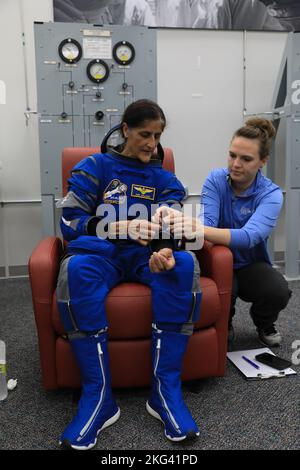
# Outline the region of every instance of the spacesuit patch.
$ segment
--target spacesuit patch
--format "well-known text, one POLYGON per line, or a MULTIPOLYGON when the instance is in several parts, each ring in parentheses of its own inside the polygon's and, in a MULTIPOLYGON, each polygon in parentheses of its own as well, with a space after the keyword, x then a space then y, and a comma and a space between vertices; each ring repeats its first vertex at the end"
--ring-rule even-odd
POLYGON ((125 202, 126 198, 127 185, 123 183, 119 180, 117 179, 113 179, 106 188, 103 195, 103 199, 104 203, 117 204, 121 204, 125 202))
POLYGON ((133 184, 131 188, 131 196, 133 197, 145 199, 154 200, 155 196, 155 188, 145 186, 136 184, 133 184))

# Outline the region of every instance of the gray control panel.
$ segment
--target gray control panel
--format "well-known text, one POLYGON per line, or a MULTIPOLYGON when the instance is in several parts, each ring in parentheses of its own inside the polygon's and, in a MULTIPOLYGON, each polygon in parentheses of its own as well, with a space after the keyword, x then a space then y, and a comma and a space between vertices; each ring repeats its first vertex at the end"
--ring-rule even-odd
POLYGON ((156 99, 156 31, 145 27, 133 27, 68 23, 35 23, 35 39, 39 129, 42 196, 61 197, 61 154, 64 147, 98 147, 110 128, 119 123, 124 110, 132 101, 143 98, 156 99))

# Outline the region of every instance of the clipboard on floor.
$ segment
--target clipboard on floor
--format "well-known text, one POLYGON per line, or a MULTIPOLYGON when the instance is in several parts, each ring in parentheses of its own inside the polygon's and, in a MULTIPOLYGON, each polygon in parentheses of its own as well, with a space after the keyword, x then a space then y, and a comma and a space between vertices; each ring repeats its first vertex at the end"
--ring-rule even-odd
POLYGON ((227 355, 228 359, 237 367, 247 380, 255 380, 277 378, 282 378, 293 375, 298 374, 293 369, 289 368, 280 371, 256 361, 255 356, 262 353, 269 353, 275 355, 269 348, 262 348, 256 349, 249 350, 228 352, 227 355), (244 356, 256 365, 258 369, 242 358, 244 356))

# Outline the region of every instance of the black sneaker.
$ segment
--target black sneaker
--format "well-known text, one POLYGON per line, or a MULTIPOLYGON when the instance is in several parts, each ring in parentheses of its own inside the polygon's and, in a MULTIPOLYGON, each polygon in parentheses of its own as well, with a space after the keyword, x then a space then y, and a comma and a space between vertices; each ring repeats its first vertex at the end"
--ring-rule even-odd
POLYGON ((272 326, 263 329, 257 328, 258 335, 261 342, 265 345, 273 347, 275 346, 279 346, 282 341, 282 337, 280 333, 276 330, 275 325, 270 325, 272 326))

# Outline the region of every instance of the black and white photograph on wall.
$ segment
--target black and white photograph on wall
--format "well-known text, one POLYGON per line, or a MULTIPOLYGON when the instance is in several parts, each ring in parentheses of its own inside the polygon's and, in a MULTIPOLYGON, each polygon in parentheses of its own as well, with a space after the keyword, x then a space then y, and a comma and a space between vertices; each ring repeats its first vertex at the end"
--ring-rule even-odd
POLYGON ((233 30, 244 30, 295 31, 300 31, 300 0, 294 0, 156 0, 53 0, 54 10, 54 21, 71 22, 79 22, 97 24, 140 25, 155 27, 187 28, 233 30))

